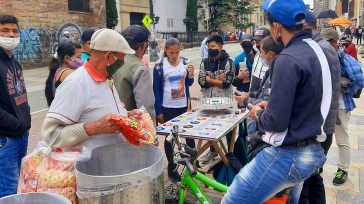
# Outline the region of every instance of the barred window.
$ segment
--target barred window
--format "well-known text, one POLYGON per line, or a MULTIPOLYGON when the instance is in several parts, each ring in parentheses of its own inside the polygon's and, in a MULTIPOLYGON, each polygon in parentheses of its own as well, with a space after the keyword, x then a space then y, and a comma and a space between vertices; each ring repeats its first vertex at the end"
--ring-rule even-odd
POLYGON ((91 11, 90 6, 90 0, 68 0, 68 7, 69 11, 76 11, 85 12, 89 12, 91 11))

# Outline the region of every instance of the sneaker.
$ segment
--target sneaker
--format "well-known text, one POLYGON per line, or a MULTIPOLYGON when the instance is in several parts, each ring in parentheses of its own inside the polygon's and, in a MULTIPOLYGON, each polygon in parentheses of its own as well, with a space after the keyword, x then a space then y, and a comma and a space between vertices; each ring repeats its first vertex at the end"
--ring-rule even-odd
POLYGON ((217 152, 211 152, 210 150, 207 154, 202 157, 199 161, 203 164, 209 163, 211 161, 216 158, 217 158, 218 154, 217 152))
POLYGON ((341 185, 345 183, 348 177, 348 173, 344 171, 339 168, 338 167, 337 173, 336 171, 335 176, 333 180, 333 184, 337 186, 341 185))
POLYGON ((178 183, 177 182, 181 181, 181 177, 178 171, 178 164, 177 166, 174 162, 173 164, 168 164, 167 171, 169 179, 174 183, 178 183))

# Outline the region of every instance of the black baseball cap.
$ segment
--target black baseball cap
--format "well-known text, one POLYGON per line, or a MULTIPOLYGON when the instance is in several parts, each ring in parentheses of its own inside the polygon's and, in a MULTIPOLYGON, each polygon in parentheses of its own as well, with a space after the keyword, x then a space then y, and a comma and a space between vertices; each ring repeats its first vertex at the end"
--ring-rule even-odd
POLYGON ((146 27, 138 25, 131 25, 124 30, 122 34, 123 35, 125 39, 132 41, 136 43, 142 43, 148 41, 148 40, 150 33, 148 29, 146 27))
POLYGON ((212 41, 214 41, 222 45, 224 44, 224 42, 221 36, 219 35, 211 35, 207 38, 206 42, 207 44, 212 41))
POLYGON ((269 29, 268 29, 264 27, 261 27, 259 28, 255 31, 253 39, 255 40, 259 40, 260 41, 264 38, 270 35, 270 33, 269 29))
POLYGON ((252 42, 253 38, 254 37, 250 34, 246 34, 240 41, 240 45, 241 44, 244 42, 252 42))
POLYGON ((81 36, 81 38, 82 42, 86 42, 91 41, 92 35, 96 32, 96 28, 89 28, 85 30, 84 31, 81 36))

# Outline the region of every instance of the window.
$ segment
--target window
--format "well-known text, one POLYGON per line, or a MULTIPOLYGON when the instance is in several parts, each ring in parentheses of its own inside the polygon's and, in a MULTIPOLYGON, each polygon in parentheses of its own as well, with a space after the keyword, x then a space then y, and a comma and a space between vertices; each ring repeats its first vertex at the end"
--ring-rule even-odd
POLYGON ((131 12, 130 15, 130 25, 139 25, 143 26, 143 25, 142 21, 145 15, 145 13, 143 13, 131 12))
POLYGON ((167 18, 167 27, 171 27, 170 24, 170 18, 167 18))
POLYGON ((73 11, 86 12, 91 12, 90 5, 90 0, 68 0, 68 7, 69 11, 73 11))
POLYGON ((173 18, 170 19, 170 24, 171 26, 169 27, 174 27, 173 18))

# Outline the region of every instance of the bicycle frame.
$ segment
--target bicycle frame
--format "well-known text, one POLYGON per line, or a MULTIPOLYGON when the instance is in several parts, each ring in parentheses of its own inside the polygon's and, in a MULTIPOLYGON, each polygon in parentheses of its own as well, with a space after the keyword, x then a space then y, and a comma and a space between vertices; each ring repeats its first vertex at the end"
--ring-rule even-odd
POLYGON ((181 184, 185 187, 180 187, 179 190, 179 204, 183 204, 186 192, 186 188, 189 188, 190 190, 199 201, 200 203, 205 204, 212 204, 212 202, 208 197, 206 194, 196 182, 195 179, 200 181, 206 185, 212 187, 218 191, 227 193, 228 187, 228 186, 222 184, 198 172, 197 173, 195 177, 192 177, 188 169, 186 167, 184 174, 183 179, 182 177, 181 184))

